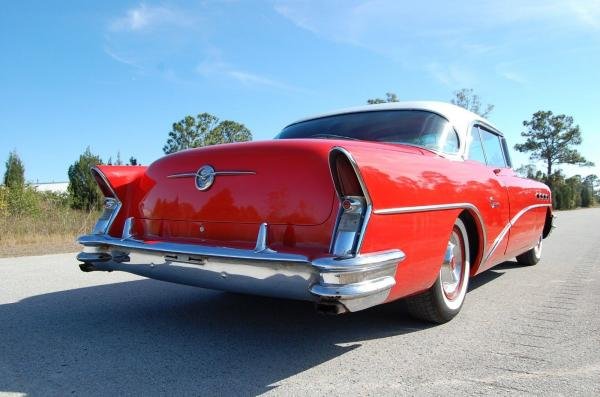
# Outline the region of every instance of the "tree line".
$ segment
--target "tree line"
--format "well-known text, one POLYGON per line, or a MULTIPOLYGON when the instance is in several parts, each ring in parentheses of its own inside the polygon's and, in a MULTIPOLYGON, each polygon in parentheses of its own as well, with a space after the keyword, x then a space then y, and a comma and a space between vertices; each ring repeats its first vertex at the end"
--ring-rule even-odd
POLYGON ((572 209, 580 207, 590 207, 600 203, 600 180, 597 175, 591 174, 584 177, 578 174, 567 178, 561 170, 554 171, 549 179, 543 171, 537 169, 534 164, 527 164, 516 169, 516 172, 521 176, 547 183, 550 181, 550 186, 552 191, 553 207, 555 209, 563 210, 572 209))
MULTIPOLYGON (((58 209, 69 208, 90 211, 99 209, 103 199, 102 195, 90 171, 93 166, 103 163, 99 156, 93 154, 88 147, 68 169, 69 185, 66 193, 47 191, 39 191, 25 181, 25 167, 21 159, 16 151, 11 151, 5 165, 6 169, 4 174, 3 183, 0 187, 0 217, 5 216, 39 215, 45 212, 58 209)), ((120 159, 120 153, 118 153, 114 165, 125 165, 120 159)), ((127 165, 137 165, 137 160, 132 156, 127 165)), ((113 164, 112 158, 108 158, 108 164, 113 164)))

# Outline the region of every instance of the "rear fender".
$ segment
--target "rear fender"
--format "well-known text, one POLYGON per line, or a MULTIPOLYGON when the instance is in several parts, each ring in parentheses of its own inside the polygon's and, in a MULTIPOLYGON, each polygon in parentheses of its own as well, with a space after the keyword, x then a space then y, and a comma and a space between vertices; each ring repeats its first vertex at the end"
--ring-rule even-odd
POLYGON ((352 153, 372 200, 372 213, 365 231, 360 254, 390 249, 401 249, 406 255, 406 260, 398 267, 396 275, 396 284, 390 293, 388 300, 392 300, 421 292, 429 288, 438 277, 443 258, 454 223, 465 209, 473 207, 477 211, 477 204, 463 203, 465 196, 463 180, 469 180, 469 174, 460 175, 458 180, 452 177, 454 171, 460 171, 459 168, 448 170, 453 164, 447 160, 431 153, 422 152, 418 150, 400 148, 396 150, 381 148, 377 150, 355 146, 350 143, 347 150, 352 153), (441 209, 429 208, 437 205, 441 209))
POLYGON ((108 230, 108 234, 116 237, 120 236, 122 231, 124 222, 127 217, 135 217, 139 216, 139 205, 145 193, 152 186, 153 182, 145 177, 146 166, 120 166, 100 165, 92 168, 92 172, 105 196, 110 196, 112 193, 120 203, 119 209, 108 230))

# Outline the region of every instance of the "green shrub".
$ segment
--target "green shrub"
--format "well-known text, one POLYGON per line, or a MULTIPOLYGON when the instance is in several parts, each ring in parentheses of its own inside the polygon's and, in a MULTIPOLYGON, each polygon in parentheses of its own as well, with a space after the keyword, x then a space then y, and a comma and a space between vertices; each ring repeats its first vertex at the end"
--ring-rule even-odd
POLYGON ((8 214, 13 215, 38 215, 40 211, 40 200, 39 193, 32 187, 26 186, 21 188, 5 188, 7 191, 7 200, 8 214))
POLYGON ((68 189, 72 208, 77 209, 81 209, 86 211, 97 210, 100 208, 103 201, 103 196, 90 170, 95 166, 102 163, 100 157, 91 153, 89 146, 75 163, 70 166, 68 171, 69 183, 68 189))
POLYGON ((8 188, 4 187, 5 186, 0 186, 0 217, 4 217, 8 216, 9 212, 8 195, 8 188))

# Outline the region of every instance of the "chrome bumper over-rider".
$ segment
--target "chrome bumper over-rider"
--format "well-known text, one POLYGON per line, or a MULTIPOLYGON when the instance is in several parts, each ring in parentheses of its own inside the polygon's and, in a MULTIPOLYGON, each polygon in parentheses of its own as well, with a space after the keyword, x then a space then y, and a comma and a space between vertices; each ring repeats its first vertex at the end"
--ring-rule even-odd
POLYGON ((133 238, 130 231, 131 219, 125 222, 122 239, 103 234, 82 235, 77 241, 86 248, 76 258, 82 262, 81 269, 85 271, 124 271, 150 278, 213 289, 276 297, 314 301, 319 305, 335 308, 332 312, 357 311, 385 302, 394 283, 397 265, 406 257, 402 251, 394 250, 347 257, 329 256, 311 260, 303 255, 276 252, 268 248, 266 242, 266 223, 260 226, 255 249, 251 250, 165 242, 144 242, 133 238))

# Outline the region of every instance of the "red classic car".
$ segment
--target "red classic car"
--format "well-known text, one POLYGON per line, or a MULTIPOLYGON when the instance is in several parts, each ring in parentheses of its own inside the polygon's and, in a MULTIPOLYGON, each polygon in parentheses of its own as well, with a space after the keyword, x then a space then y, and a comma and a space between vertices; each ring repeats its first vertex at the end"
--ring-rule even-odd
POLYGON ((403 102, 348 109, 301 120, 286 126, 274 140, 220 145, 187 150, 163 157, 147 167, 121 166, 96 166, 92 171, 105 197, 104 211, 92 233, 78 238, 84 249, 77 257, 84 271, 124 271, 160 280, 220 290, 313 301, 318 311, 335 314, 357 311, 404 297, 413 316, 437 323, 448 321, 459 312, 466 295, 469 277, 516 256, 518 263, 531 266, 540 260, 543 239, 552 231, 551 191, 543 184, 515 175, 503 135, 482 117, 456 106, 437 102, 403 102))

